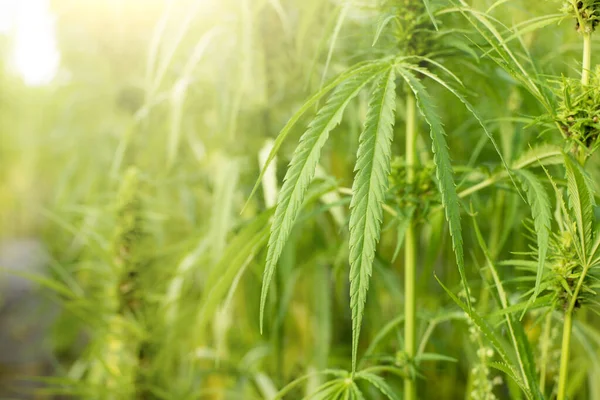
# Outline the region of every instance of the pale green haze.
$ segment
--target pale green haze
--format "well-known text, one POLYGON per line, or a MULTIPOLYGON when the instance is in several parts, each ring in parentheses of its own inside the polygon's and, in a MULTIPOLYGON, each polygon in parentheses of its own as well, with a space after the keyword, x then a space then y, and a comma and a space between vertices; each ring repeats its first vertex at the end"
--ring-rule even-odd
POLYGON ((197 400, 600 400, 600 130, 600 0, 0 0, 0 399, 197 400))

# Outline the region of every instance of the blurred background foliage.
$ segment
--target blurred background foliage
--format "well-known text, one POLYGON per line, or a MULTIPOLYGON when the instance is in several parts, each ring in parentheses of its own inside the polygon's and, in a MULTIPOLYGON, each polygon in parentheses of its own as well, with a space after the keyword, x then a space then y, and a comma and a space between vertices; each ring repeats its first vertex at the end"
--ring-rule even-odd
MULTIPOLYGON (((332 189, 351 186, 358 137, 365 117, 367 98, 359 95, 326 147, 318 177, 282 257, 267 308, 266 333, 258 333, 258 308, 270 209, 297 140, 299 128, 285 144, 259 192, 241 212, 261 168, 261 155, 289 118, 322 84, 359 61, 396 52, 393 38, 383 35, 376 47, 371 45, 384 9, 380 1, 290 0, 105 0, 101 1, 51 0, 61 66, 51 83, 29 86, 10 63, 14 40, 10 30, 0 37, 0 238, 4 241, 33 237, 47 248, 47 275, 26 276, 41 285, 43 298, 60 308, 49 332, 45 394, 68 393, 78 398, 243 399, 268 398, 297 377, 327 368, 349 368, 351 332, 348 298, 347 197, 332 189)), ((443 215, 432 213, 422 231, 419 250, 419 332, 431 329, 426 351, 454 357, 459 362, 435 361, 422 365, 419 398, 452 399, 464 398, 477 348, 465 335, 467 327, 461 320, 432 275, 459 291, 459 280, 443 215)), ((444 64, 466 82, 469 97, 498 139, 508 162, 538 139, 539 130, 527 129, 524 116, 543 114, 538 104, 504 72, 484 57, 470 28, 457 14, 440 17, 449 36, 444 64)), ((474 120, 449 94, 430 86, 448 133, 459 189, 501 168, 496 154, 474 120)), ((402 314, 401 256, 392 263, 397 238, 394 221, 385 221, 360 342, 363 355, 382 328, 402 314)), ((468 199, 477 211, 492 218, 479 221, 495 255, 528 250, 522 221, 530 216, 527 207, 509 186, 487 189, 468 199)), ((519 36, 544 74, 575 76, 581 47, 570 20, 519 36)), ((510 27, 537 16, 558 13, 557 2, 517 0, 500 3, 491 14, 510 27)), ((395 356, 402 348, 402 331, 393 329, 370 353, 373 360, 395 356)), ((473 288, 479 291, 477 243, 465 228, 467 265, 473 288)), ((313 375, 288 397, 301 398, 325 381, 320 375, 313 375)), ((600 371, 593 355, 576 348, 584 370, 600 371)), ((593 398, 581 379, 573 388, 579 399, 593 398)), ((429 140, 422 134, 418 146, 422 159, 427 159, 429 140)), ((471 6, 486 11, 493 1, 473 0, 471 6)), ((368 399, 382 398, 376 390, 364 388, 368 399)), ((394 142, 394 155, 403 153, 403 141, 394 142)), ((390 374, 390 385, 400 387, 401 380, 390 374)), ((403 124, 399 121, 395 131, 401 137, 403 124)))

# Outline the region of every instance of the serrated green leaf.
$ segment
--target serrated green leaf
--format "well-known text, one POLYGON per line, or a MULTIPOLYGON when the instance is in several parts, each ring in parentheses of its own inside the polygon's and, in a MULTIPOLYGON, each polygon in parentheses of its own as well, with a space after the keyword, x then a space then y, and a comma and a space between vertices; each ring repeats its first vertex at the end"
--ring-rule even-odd
POLYGON ((494 24, 495 20, 485 13, 471 7, 465 2, 461 0, 461 6, 456 8, 472 25, 486 42, 491 46, 498 57, 489 57, 495 62, 515 79, 523 85, 544 107, 548 112, 552 113, 551 103, 537 84, 538 80, 537 75, 532 76, 523 66, 519 60, 519 56, 509 48, 505 39, 494 24))
POLYGON ((517 353, 517 357, 519 357, 519 362, 524 366, 524 380, 529 391, 525 394, 531 395, 534 400, 543 400, 543 396, 540 390, 538 383, 536 365, 531 344, 525 332, 523 325, 512 316, 508 316, 508 319, 512 321, 513 325, 514 335, 517 353))
POLYGON ((415 209, 414 207, 410 207, 404 212, 399 212, 396 218, 398 222, 397 231, 396 246, 392 258, 392 264, 396 259, 402 246, 406 232, 409 226, 413 216, 415 209))
POLYGON ((438 76, 424 68, 407 64, 407 67, 428 77, 438 83, 452 93, 458 100, 462 102, 471 114, 477 121, 492 144, 501 161, 505 168, 506 172, 512 180, 511 170, 505 160, 499 147, 496 142, 494 137, 483 122, 474 108, 467 99, 463 97, 460 93, 449 84, 438 76))
POLYGON ((351 388, 352 386, 352 391, 353 395, 356 400, 365 400, 365 398, 363 394, 357 385, 353 381, 351 388))
POLYGON ((378 63, 365 68, 359 73, 350 77, 339 85, 323 107, 319 111, 301 138, 285 176, 283 185, 279 194, 278 200, 268 244, 268 250, 262 286, 260 306, 260 327, 261 333, 263 328, 264 310, 269 287, 278 260, 299 213, 306 191, 314 176, 321 150, 328 138, 330 131, 340 123, 345 109, 349 102, 361 91, 363 87, 377 76, 381 71, 381 67, 378 63))
POLYGON ((281 389, 277 394, 272 400, 277 400, 281 399, 300 384, 310 378, 315 376, 328 375, 340 378, 346 376, 347 372, 343 370, 333 369, 328 369, 319 371, 306 374, 294 380, 281 389))
POLYGON ((355 169, 356 173, 352 190, 353 194, 350 206, 350 220, 349 224, 350 236, 349 242, 350 252, 349 256, 350 268, 350 304, 352 312, 353 339, 352 352, 352 367, 355 372, 360 331, 376 247, 380 236, 383 213, 382 206, 384 202, 388 184, 387 179, 390 171, 391 147, 393 132, 395 105, 395 71, 391 67, 382 76, 370 99, 365 126, 360 138, 355 169))
POLYGON ((340 390, 342 390, 346 387, 344 380, 340 379, 338 379, 331 381, 327 382, 320 386, 315 392, 310 394, 303 399, 306 400, 320 400, 337 399, 337 394, 338 396, 340 390))
POLYGON ((544 165, 561 164, 563 161, 562 151, 560 147, 549 144, 542 144, 531 148, 530 148, 521 155, 512 165, 512 169, 521 169, 529 166, 544 165))
POLYGON ((426 9, 426 11, 430 19, 436 30, 438 30, 438 26, 432 10, 431 5, 429 0, 423 0, 424 5, 426 9))
POLYGON ((249 202, 255 194, 260 186, 262 180, 267 169, 276 156, 281 146, 293 128, 303 115, 316 104, 322 98, 335 88, 345 81, 357 75, 362 74, 379 66, 378 62, 369 61, 360 63, 354 66, 349 70, 341 74, 332 80, 316 93, 312 95, 292 117, 288 121, 279 133, 266 160, 250 194, 242 210, 242 214, 249 202))
POLYGON ((351 400, 351 398, 353 395, 351 388, 351 386, 344 386, 344 387, 340 389, 339 394, 333 399, 336 400, 351 400))
POLYGON ((582 167, 569 155, 565 155, 564 159, 565 163, 567 183, 567 189, 569 201, 569 208, 573 211, 573 215, 577 225, 577 230, 582 252, 581 256, 583 261, 585 261, 591 248, 592 243, 592 229, 594 218, 594 211, 595 202, 593 190, 589 181, 582 167))
MULTIPOLYGON (((525 310, 530 310, 549 306, 553 303, 554 296, 553 294, 549 294, 537 298, 536 300, 532 302, 530 301, 513 304, 503 309, 498 310, 490 313, 488 317, 496 317, 514 313, 525 310)), ((542 289, 544 286, 542 284, 542 289)))
MULTIPOLYGON (((526 389, 523 383, 514 373, 511 368, 507 364, 500 362, 489 362, 487 365, 500 371, 505 373, 508 377, 518 385, 520 389, 526 392, 526 389)), ((528 400, 532 397, 528 396, 528 400)))
POLYGON ((600 264, 600 260, 597 256, 598 251, 600 248, 600 230, 597 226, 592 237, 596 238, 595 239, 590 251, 589 256, 590 261, 590 265, 596 265, 600 264))
POLYGON ((390 386, 386 383, 384 379, 377 375, 367 372, 362 372, 357 374, 356 378, 365 380, 371 384, 376 388, 386 397, 390 400, 399 400, 399 398, 394 392, 390 386))
POLYGON ((494 347, 500 356, 502 360, 507 366, 512 374, 512 375, 517 376, 515 372, 516 368, 511 364, 509 354, 504 345, 501 339, 491 326, 473 309, 470 309, 454 294, 435 276, 436 279, 445 291, 451 298, 468 316, 471 320, 479 329, 482 333, 490 342, 494 347))
POLYGON ((390 21, 397 18, 398 17, 394 14, 383 14, 377 24, 376 30, 372 44, 374 47, 384 29, 390 21))
MULTIPOLYGON (((431 128, 430 132, 439 189, 446 214, 446 218, 449 224, 451 238, 458 268, 464 288, 467 290, 467 282, 464 263, 463 243, 460 216, 459 200, 454 182, 453 173, 445 137, 445 132, 440 118, 437 113, 430 97, 425 88, 412 72, 400 65, 396 68, 416 97, 418 108, 431 128)), ((470 300, 467 296, 467 303, 469 310, 471 307, 470 300)))
POLYGON ((529 302, 534 302, 539 292, 542 276, 547 253, 549 246, 549 242, 552 213, 550 201, 547 193, 539 179, 532 173, 526 170, 519 170, 515 172, 522 182, 532 214, 537 241, 537 251, 538 261, 536 274, 535 291, 529 302))
POLYGON ((520 23, 516 25, 512 29, 515 33, 505 39, 505 42, 509 42, 516 38, 520 38, 524 34, 536 31, 549 25, 554 24, 558 25, 558 23, 565 19, 565 15, 561 13, 545 15, 527 20, 520 23))
MULTIPOLYGON (((537 384, 535 363, 529 340, 525 334, 522 325, 511 314, 505 314, 505 318, 516 355, 517 360, 525 386, 527 393, 537 400, 542 398, 537 384)), ((502 309, 506 309, 510 307, 509 300, 493 261, 485 243, 475 217, 473 215, 473 221, 474 229, 479 244, 484 254, 493 279, 493 284, 497 291, 497 298, 499 305, 502 309)))
MULTIPOLYGON (((515 25, 512 29, 506 30, 509 32, 514 32, 503 41, 508 44, 511 41, 515 39, 521 39, 523 35, 543 28, 549 25, 558 23, 565 18, 565 15, 561 13, 562 14, 555 14, 545 15, 527 20, 515 25)), ((486 52, 483 56, 487 56, 486 52)))

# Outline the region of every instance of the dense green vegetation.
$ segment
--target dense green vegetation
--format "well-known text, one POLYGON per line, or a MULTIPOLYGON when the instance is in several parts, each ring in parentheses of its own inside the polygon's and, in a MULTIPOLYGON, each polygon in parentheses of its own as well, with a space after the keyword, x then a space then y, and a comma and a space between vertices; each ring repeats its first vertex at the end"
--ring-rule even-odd
MULTIPOLYGON (((63 70, 49 86, 28 87, 6 67, 0 77, 0 237, 40 237, 50 252, 50 277, 30 276, 61 309, 50 339, 56 359, 54 377, 44 379, 44 392, 90 399, 600 399, 600 223, 599 193, 600 72, 595 55, 600 0, 452 0, 279 0, 81 1, 54 0, 63 70)), ((1 38, 0 52, 9 55, 9 38, 1 38)))

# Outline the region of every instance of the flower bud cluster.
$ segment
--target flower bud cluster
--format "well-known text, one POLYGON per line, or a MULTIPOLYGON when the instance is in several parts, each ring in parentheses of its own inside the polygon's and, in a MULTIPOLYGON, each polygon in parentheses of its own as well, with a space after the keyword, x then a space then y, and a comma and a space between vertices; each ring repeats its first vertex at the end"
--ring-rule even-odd
POLYGON ((579 151, 585 151, 588 155, 598 147, 600 132, 600 68, 596 68, 595 72, 591 76, 591 80, 589 85, 584 85, 578 80, 565 78, 559 83, 557 92, 559 100, 555 118, 563 133, 563 137, 574 145, 579 151))
POLYGON ((562 9, 563 13, 572 16, 576 19, 576 28, 578 32, 586 33, 588 34, 593 32, 597 26, 600 19, 600 0, 568 0, 564 2, 562 9))

